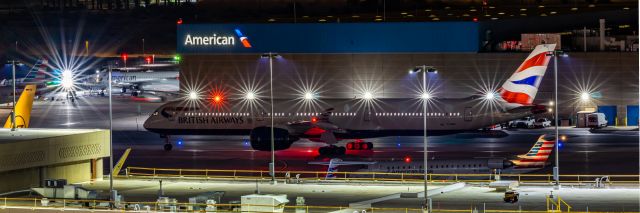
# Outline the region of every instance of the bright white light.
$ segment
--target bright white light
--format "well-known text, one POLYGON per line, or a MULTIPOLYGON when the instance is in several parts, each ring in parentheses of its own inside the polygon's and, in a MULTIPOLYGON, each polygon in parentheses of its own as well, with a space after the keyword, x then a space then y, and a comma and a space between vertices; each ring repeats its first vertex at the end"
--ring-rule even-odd
POLYGON ((70 70, 64 70, 61 75, 61 86, 65 89, 71 89, 73 86, 73 80, 72 71, 70 70))
POLYGON ((582 92, 580 96, 580 99, 583 101, 588 101, 590 98, 590 94, 586 92, 582 92))
POLYGON ((492 100, 495 98, 495 94, 492 92, 488 92, 490 93, 485 94, 485 99, 492 100))
POLYGON ((431 94, 427 92, 426 92, 422 94, 421 95, 422 100, 423 99, 427 99, 427 100, 431 98, 431 94))
POLYGON ((252 92, 247 92, 245 95, 245 99, 250 100, 254 100, 256 97, 254 93, 252 92))
POLYGON ((549 101, 548 105, 551 106, 555 105, 554 104, 554 102, 553 101, 549 101))
POLYGON ((310 92, 306 92, 304 95, 304 99, 307 100, 311 100, 315 98, 315 95, 314 94, 310 92))
POLYGON ((189 93, 189 99, 192 99, 193 100, 198 98, 198 94, 194 91, 190 92, 189 93))
POLYGON ((373 94, 370 92, 365 92, 363 95, 363 99, 368 100, 374 99, 373 98, 373 94))

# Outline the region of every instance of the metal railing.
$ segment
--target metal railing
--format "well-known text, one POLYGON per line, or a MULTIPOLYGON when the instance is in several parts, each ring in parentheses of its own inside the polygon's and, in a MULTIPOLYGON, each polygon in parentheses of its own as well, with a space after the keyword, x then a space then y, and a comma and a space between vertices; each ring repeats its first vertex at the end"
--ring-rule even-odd
MULTIPOLYGON (((162 168, 130 167, 126 167, 126 177, 186 178, 199 179, 220 179, 243 180, 250 180, 270 178, 269 171, 257 170, 224 170, 202 169, 184 169, 162 168)), ((504 180, 513 180, 522 183, 553 183, 553 174, 503 174, 499 175, 491 174, 428 174, 428 182, 490 182, 497 179, 504 180)), ((412 182, 422 182, 424 178, 424 174, 420 173, 396 173, 374 172, 333 172, 334 176, 331 180, 349 181, 412 182)), ((640 184, 640 175, 560 175, 561 183, 590 184, 596 183, 595 179, 607 176, 609 184, 640 184)), ((276 171, 276 177, 280 179, 287 179, 292 181, 319 180, 325 180, 326 171, 276 171)))
MULTIPOLYGON (((53 210, 59 211, 70 210, 109 210, 121 212, 145 212, 149 211, 156 212, 248 212, 256 213, 261 211, 254 210, 246 211, 242 211, 243 207, 254 207, 277 208, 283 208, 283 212, 307 213, 324 212, 328 212, 349 209, 350 211, 383 213, 390 212, 396 213, 423 212, 421 208, 381 208, 377 207, 369 208, 353 208, 341 206, 323 206, 301 205, 286 205, 282 206, 262 205, 234 204, 215 204, 193 203, 165 202, 111 202, 107 200, 86 200, 64 199, 24 198, 9 198, 5 197, 0 199, 0 209, 53 210), (46 205, 41 201, 46 200, 46 205)), ((474 212, 474 210, 480 211, 488 213, 493 212, 497 213, 510 212, 535 213, 562 212, 569 212, 571 207, 565 203, 560 205, 563 200, 557 202, 547 197, 547 210, 529 210, 512 208, 496 209, 482 209, 481 206, 471 206, 466 209, 444 209, 436 208, 431 211, 435 213, 444 212, 474 212), (558 207, 565 204, 567 208, 563 211, 558 207), (551 202, 557 207, 549 207, 551 202)), ((596 211, 589 211, 589 213, 601 213, 596 211)), ((640 212, 624 211, 630 213, 638 213, 640 212)))

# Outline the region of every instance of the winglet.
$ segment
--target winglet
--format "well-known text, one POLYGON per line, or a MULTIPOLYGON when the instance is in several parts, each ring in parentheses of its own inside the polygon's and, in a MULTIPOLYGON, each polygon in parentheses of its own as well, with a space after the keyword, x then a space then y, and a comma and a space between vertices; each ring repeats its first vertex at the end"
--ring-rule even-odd
MULTIPOLYGON (((36 85, 28 84, 30 85, 26 85, 15 106, 15 119, 16 117, 15 126, 18 128, 29 128, 30 115, 32 108, 35 94, 36 90, 36 85)), ((5 123, 4 128, 12 128, 12 118, 10 114, 5 123)))
POLYGON ((131 148, 127 148, 122 156, 118 161, 116 165, 114 167, 113 171, 113 175, 114 177, 118 175, 124 164, 131 150, 131 148))

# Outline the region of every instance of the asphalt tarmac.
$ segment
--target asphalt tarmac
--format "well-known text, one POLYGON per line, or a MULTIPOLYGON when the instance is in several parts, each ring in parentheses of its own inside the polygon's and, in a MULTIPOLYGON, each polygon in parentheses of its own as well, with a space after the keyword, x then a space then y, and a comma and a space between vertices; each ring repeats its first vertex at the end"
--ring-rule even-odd
MULTIPOLYGON (((266 170, 271 157, 269 152, 251 150, 247 136, 173 136, 170 141, 175 145, 172 151, 164 151, 162 147, 164 141, 156 134, 148 132, 142 127, 144 120, 161 104, 130 101, 129 97, 115 95, 113 103, 114 152, 117 159, 127 147, 132 147, 132 152, 126 162, 126 166, 158 167, 167 168, 230 169, 259 169, 266 170)), ((562 127, 559 134, 567 136, 567 140, 562 143, 560 149, 560 170, 562 174, 638 174, 639 139, 637 130, 591 132, 587 129, 562 127)), ((538 129, 495 130, 488 132, 472 132, 441 136, 428 137, 429 159, 454 159, 484 157, 500 157, 511 158, 518 154, 525 154, 541 134, 553 134, 553 128, 538 129)), ((108 98, 90 96, 81 98, 75 102, 63 101, 37 101, 34 105, 31 121, 31 128, 109 128, 108 98)), ((370 151, 347 152, 343 159, 369 161, 398 161, 408 157, 415 161, 422 161, 422 137, 387 137, 364 140, 374 144, 374 150, 370 151)), ((277 168, 281 170, 326 170, 323 166, 307 165, 309 161, 321 160, 323 156, 318 156, 317 149, 325 144, 306 141, 297 141, 290 149, 276 152, 277 168)), ((551 165, 535 173, 551 173, 551 165)), ((342 171, 357 170, 357 166, 340 168, 342 171)), ((9 110, 3 109, 0 114, 7 114, 9 110)))

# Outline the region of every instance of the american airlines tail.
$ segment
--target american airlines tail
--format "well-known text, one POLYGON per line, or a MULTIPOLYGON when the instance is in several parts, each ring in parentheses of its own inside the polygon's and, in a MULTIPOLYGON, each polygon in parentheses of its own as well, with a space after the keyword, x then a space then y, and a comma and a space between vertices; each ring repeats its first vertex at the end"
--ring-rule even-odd
POLYGON ((531 149, 526 154, 518 155, 518 159, 512 161, 516 168, 520 168, 543 167, 545 166, 547 161, 555 146, 555 138, 552 140, 545 140, 546 135, 541 135, 531 149))
POLYGON ((325 161, 309 162, 309 164, 316 165, 326 165, 328 166, 327 171, 325 178, 326 179, 332 179, 336 177, 335 173, 338 172, 338 166, 357 165, 370 165, 378 163, 374 161, 370 162, 364 161, 344 161, 341 159, 337 158, 333 158, 328 161, 329 162, 325 161))
POLYGON ((521 65, 518 68, 515 72, 502 86, 499 90, 500 95, 510 108, 514 108, 522 106, 531 105, 537 93, 540 82, 541 82, 547 68, 551 56, 547 56, 547 54, 555 49, 556 44, 543 44, 535 47, 534 49, 521 65))
MULTIPOLYGON (((35 94, 36 90, 36 85, 30 84, 26 85, 15 106, 15 123, 17 128, 29 128, 30 115, 32 108, 35 94)), ((12 118, 10 114, 5 123, 4 128, 12 128, 12 118)))

